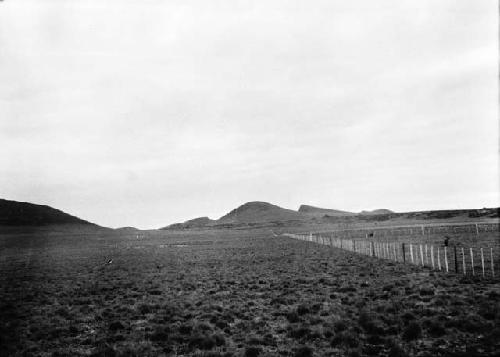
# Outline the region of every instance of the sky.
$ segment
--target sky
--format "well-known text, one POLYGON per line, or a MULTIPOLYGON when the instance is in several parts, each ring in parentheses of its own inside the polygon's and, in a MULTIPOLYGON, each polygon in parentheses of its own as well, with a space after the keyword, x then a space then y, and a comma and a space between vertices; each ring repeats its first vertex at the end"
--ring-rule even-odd
POLYGON ((200 216, 219 217, 247 201, 265 201, 295 210, 301 204, 355 211, 385 207, 396 211, 472 208, 499 206, 498 43, 498 4, 494 1, 460 0, 249 1, 231 0, 4 0, 0 4, 0 198, 45 204, 104 226, 154 228, 200 216))

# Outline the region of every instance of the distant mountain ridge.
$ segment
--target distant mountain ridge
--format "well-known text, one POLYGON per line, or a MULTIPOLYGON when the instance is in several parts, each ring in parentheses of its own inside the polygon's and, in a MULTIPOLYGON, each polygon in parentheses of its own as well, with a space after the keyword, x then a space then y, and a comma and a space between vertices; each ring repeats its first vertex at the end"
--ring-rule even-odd
POLYGON ((207 226, 211 224, 216 221, 214 221, 207 217, 200 217, 189 220, 188 220, 182 223, 175 223, 161 229, 182 229, 199 228, 207 226))
POLYGON ((413 220, 446 219, 461 216, 474 217, 487 217, 492 218, 499 217, 499 208, 491 208, 458 210, 417 211, 413 212, 397 213, 387 209, 364 210, 358 213, 332 209, 321 208, 308 205, 301 205, 297 211, 280 207, 267 202, 253 201, 244 204, 232 210, 227 214, 216 220, 205 217, 196 218, 182 223, 175 223, 160 229, 179 229, 202 228, 232 228, 262 226, 283 226, 287 224, 297 224, 310 223, 314 224, 325 223, 341 223, 371 221, 375 222, 393 219, 409 219, 413 220))
POLYGON ((3 199, 0 199, 0 226, 40 226, 60 224, 73 224, 86 225, 98 227, 97 225, 46 205, 41 205, 25 202, 21 202, 3 199))
POLYGON ((334 216, 347 216, 356 215, 356 213, 345 211, 333 209, 320 208, 318 207, 307 205, 301 205, 299 208, 298 212, 309 215, 314 216, 320 216, 320 217, 325 215, 334 216))
POLYGON ((368 211, 364 210, 359 213, 361 215, 374 215, 385 214, 389 214, 396 213, 388 209, 376 209, 374 210, 368 211))

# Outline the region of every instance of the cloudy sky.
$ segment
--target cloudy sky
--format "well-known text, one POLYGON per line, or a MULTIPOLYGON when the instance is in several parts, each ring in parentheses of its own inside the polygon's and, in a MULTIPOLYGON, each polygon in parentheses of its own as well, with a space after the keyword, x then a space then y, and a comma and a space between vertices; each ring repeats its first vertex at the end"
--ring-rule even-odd
POLYGON ((151 229, 202 215, 217 218, 246 201, 261 200, 296 209, 301 203, 354 211, 384 207, 398 211, 453 208, 473 208, 499 205, 498 94, 498 9, 495 1, 459 0, 310 1, 160 0, 6 0, 0 3, 0 198, 50 205, 93 222, 114 227, 130 225, 151 229))

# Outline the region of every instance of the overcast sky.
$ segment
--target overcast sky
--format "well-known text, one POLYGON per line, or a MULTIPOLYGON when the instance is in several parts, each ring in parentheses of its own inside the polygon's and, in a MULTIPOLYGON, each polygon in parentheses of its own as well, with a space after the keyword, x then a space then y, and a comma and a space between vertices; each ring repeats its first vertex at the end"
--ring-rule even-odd
POLYGON ((95 0, 6 0, 0 3, 0 198, 50 205, 101 225, 155 228, 203 215, 217 218, 247 201, 261 200, 296 210, 301 203, 355 211, 385 207, 398 211, 453 208, 474 208, 499 205, 498 48, 498 10, 496 1, 460 0, 325 1, 95 0))

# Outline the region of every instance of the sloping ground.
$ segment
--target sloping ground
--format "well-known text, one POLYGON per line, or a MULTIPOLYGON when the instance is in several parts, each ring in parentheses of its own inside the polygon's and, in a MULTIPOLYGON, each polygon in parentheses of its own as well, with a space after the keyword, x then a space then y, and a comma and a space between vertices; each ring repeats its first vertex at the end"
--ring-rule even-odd
POLYGON ((345 211, 333 209, 328 209, 316 207, 308 205, 301 205, 299 208, 298 212, 311 216, 316 217, 323 217, 324 215, 333 216, 351 216, 356 214, 356 213, 345 211))
POLYGON ((225 223, 244 223, 265 222, 282 221, 305 220, 309 219, 310 217, 301 213, 264 202, 249 202, 233 210, 226 215, 220 218, 217 222, 218 224, 225 223))
POLYGON ((2 199, 0 199, 0 226, 40 226, 56 224, 70 224, 93 225, 94 224, 74 216, 68 214, 60 210, 44 205, 40 205, 24 202, 20 202, 2 199))

